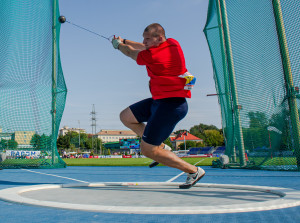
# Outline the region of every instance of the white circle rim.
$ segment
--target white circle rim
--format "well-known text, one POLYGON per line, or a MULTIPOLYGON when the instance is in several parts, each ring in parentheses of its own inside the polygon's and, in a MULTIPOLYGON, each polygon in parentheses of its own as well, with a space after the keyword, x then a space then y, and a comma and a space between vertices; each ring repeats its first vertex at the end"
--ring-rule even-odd
POLYGON ((39 206, 64 209, 86 211, 93 212, 116 213, 141 214, 212 214, 231 213, 246 212, 263 211, 286 208, 298 206, 300 205, 300 191, 288 188, 269 187, 261 186, 238 185, 226 184, 214 184, 200 183, 195 185, 194 187, 233 189, 241 190, 256 191, 274 194, 279 196, 279 198, 268 201, 260 202, 253 202, 242 204, 207 206, 187 206, 183 207, 173 206, 164 207, 134 206, 114 206, 77 204, 58 202, 38 200, 21 196, 23 193, 36 190, 41 190, 61 188, 84 187, 94 187, 117 186, 177 186, 181 184, 176 182, 101 182, 97 183, 64 184, 60 185, 47 184, 17 187, 0 190, 0 199, 8 202, 19 203, 27 205, 39 206))

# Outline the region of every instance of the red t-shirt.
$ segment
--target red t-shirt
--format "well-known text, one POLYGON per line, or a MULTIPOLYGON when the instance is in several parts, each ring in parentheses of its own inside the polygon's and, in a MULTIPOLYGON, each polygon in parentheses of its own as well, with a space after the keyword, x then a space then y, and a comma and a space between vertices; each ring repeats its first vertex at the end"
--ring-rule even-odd
POLYGON ((191 94, 190 90, 185 90, 184 88, 186 80, 177 76, 184 74, 187 70, 185 64, 185 59, 180 45, 175 39, 169 38, 164 42, 157 47, 152 47, 147 50, 140 51, 137 57, 137 65, 146 65, 147 71, 150 78, 150 89, 153 99, 158 99, 174 97, 181 97, 190 98, 191 94))

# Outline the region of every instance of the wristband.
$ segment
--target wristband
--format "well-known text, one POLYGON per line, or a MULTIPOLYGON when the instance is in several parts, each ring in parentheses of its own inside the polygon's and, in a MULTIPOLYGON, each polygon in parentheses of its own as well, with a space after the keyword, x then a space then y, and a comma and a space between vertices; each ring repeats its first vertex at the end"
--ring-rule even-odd
POLYGON ((123 44, 126 44, 126 39, 123 39, 123 44))

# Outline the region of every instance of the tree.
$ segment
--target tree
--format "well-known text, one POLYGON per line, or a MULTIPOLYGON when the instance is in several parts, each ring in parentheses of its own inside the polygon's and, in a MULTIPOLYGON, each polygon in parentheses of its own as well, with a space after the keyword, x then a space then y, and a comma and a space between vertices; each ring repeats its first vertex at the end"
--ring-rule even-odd
MULTIPOLYGON (((70 149, 74 150, 74 149, 79 147, 79 133, 74 131, 70 131, 72 132, 69 132, 63 136, 59 136, 57 140, 57 147, 60 148, 66 149, 70 149)), ((83 149, 85 148, 89 150, 94 149, 93 146, 92 136, 85 133, 80 133, 80 148, 83 149)), ((96 140, 94 137, 94 145, 97 145, 97 151, 100 151, 100 148, 103 148, 102 142, 100 139, 96 138, 96 140)))
POLYGON ((243 134, 245 149, 252 151, 254 149, 258 147, 268 147, 273 150, 278 150, 282 148, 286 148, 288 144, 289 138, 289 122, 287 118, 288 116, 288 110, 282 110, 278 113, 273 113, 269 121, 265 113, 261 112, 250 112, 247 114, 250 120, 249 123, 249 128, 243 128, 243 134))
POLYGON ((43 134, 40 139, 40 149, 43 150, 49 150, 51 147, 51 136, 46 136, 48 135, 43 134))
POLYGON ((48 136, 44 134, 40 136, 41 135, 36 134, 35 133, 31 139, 30 144, 35 148, 33 149, 42 150, 49 150, 51 147, 51 136, 48 136))
POLYGON ((4 150, 8 148, 8 144, 7 140, 3 139, 1 139, 0 144, 1 151, 2 150, 4 150))
POLYGON ((0 142, 0 147, 2 150, 11 149, 17 149, 18 145, 18 143, 14 140, 11 139, 9 140, 2 139, 0 142))
POLYGON ((75 151, 76 148, 74 144, 70 144, 70 149, 71 151, 75 151))
POLYGON ((205 147, 205 144, 202 142, 197 142, 196 145, 196 147, 205 147))
POLYGON ((279 131, 273 131, 271 130, 268 132, 271 140, 272 148, 272 149, 276 149, 281 150, 279 149, 284 149, 288 150, 293 148, 292 129, 289 110, 284 109, 280 112, 272 115, 269 121, 269 126, 271 126, 273 130, 274 128, 278 129, 279 131), (279 134, 280 130, 281 134, 279 134))
MULTIPOLYGON (((88 134, 84 133, 80 133, 80 146, 79 144, 80 148, 86 148, 86 142, 88 138, 88 134)), ((78 135, 78 139, 79 141, 79 137, 78 135)))
POLYGON ((244 128, 243 131, 243 136, 245 149, 251 151, 256 148, 259 147, 269 147, 269 137, 268 133, 267 128, 263 129, 264 128, 244 128))
POLYGON ((41 140, 41 136, 37 134, 34 134, 31 139, 30 143, 33 147, 33 148, 38 150, 39 149, 40 149, 41 140))
POLYGON ((204 131, 207 130, 214 130, 218 131, 222 133, 222 130, 218 129, 216 126, 212 125, 208 125, 200 123, 199 125, 196 125, 191 128, 190 131, 191 134, 196 136, 196 137, 200 138, 204 140, 204 144, 206 141, 205 136, 206 138, 204 131))
POLYGON ((216 130, 205 130, 204 132, 205 138, 205 142, 207 146, 220 146, 224 145, 224 138, 222 134, 221 135, 220 131, 216 130))
POLYGON ((174 149, 172 144, 170 140, 170 138, 169 138, 165 140, 164 143, 165 144, 171 147, 173 151, 173 149, 174 149))
POLYGON ((60 135, 57 140, 57 147, 62 149, 66 149, 70 148, 70 142, 67 137, 60 135))
POLYGON ((184 145, 184 143, 181 143, 179 146, 180 150, 185 150, 186 147, 187 151, 190 147, 196 147, 196 144, 198 144, 194 141, 186 141, 184 145))
POLYGON ((17 149, 18 145, 18 144, 14 139, 13 141, 12 139, 8 141, 8 147, 11 149, 17 149))
POLYGON ((97 152, 98 150, 100 153, 100 145, 102 149, 103 147, 101 139, 97 138, 95 138, 93 139, 91 135, 90 137, 88 137, 85 143, 85 147, 90 150, 93 149, 95 148, 97 152), (95 147, 96 144, 96 149, 95 147), (93 141, 94 139, 94 143, 93 141), (93 147, 94 144, 94 148, 93 147))
POLYGON ((250 120, 250 126, 248 127, 253 128, 260 128, 265 129, 268 124, 268 120, 265 113, 261 112, 250 112, 249 111, 248 116, 250 120))
POLYGON ((92 148, 93 146, 92 138, 90 137, 88 137, 85 143, 85 147, 89 150, 94 149, 92 148))

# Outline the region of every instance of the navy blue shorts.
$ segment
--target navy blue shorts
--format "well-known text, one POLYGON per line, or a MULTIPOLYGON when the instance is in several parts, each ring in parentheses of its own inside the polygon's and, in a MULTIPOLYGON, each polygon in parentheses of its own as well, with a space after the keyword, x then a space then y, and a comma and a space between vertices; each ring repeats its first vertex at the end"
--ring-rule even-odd
POLYGON ((151 98, 146 99, 129 106, 132 112, 139 123, 147 122, 143 135, 142 139, 147 143, 158 146, 165 140, 169 137, 178 122, 185 117, 188 111, 188 105, 186 99, 177 97, 175 98, 169 98, 154 100, 151 98))

